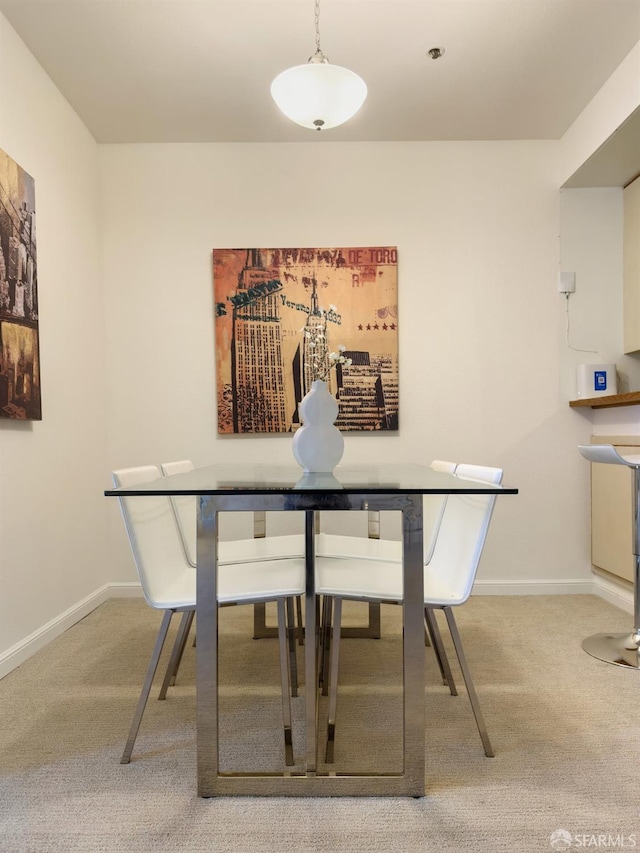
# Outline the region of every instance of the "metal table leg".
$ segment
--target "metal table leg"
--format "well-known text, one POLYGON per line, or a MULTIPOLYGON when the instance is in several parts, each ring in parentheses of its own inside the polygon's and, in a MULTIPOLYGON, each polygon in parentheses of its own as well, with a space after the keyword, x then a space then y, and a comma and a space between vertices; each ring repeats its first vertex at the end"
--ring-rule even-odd
POLYGON ((425 751, 424 634, 423 517, 422 495, 410 495, 402 514, 403 542, 403 585, 404 591, 403 614, 403 669, 404 725, 403 752, 404 774, 410 788, 410 795, 416 797, 425 796, 425 751))
POLYGON ((199 796, 208 797, 213 795, 219 770, 218 727, 218 627, 217 582, 218 512, 212 508, 211 497, 199 496, 200 508, 198 515, 197 538, 197 619, 198 641, 196 648, 196 679, 197 775, 199 796))
POLYGON ((306 777, 316 777, 317 763, 317 739, 318 687, 316 627, 315 564, 315 515, 313 511, 305 511, 305 623, 306 629, 305 648, 305 753, 306 777))

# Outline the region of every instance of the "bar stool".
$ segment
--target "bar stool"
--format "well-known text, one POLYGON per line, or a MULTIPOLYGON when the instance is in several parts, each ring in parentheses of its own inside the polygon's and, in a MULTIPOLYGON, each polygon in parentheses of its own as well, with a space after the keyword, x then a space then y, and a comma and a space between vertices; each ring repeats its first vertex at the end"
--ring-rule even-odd
POLYGON ((621 456, 612 445, 579 445, 579 452, 592 463, 598 463, 624 465, 632 469, 633 475, 632 503, 633 515, 633 552, 635 556, 634 595, 634 627, 631 633, 619 634, 596 634, 585 639, 582 644, 583 649, 592 656, 607 663, 640 670, 640 508, 640 455, 621 456))

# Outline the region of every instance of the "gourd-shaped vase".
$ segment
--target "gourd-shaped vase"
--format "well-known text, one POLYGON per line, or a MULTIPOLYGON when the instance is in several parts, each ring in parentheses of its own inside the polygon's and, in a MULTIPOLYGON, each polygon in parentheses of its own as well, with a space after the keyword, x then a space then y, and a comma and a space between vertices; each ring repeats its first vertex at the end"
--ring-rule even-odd
POLYGON ((344 451, 344 438, 334 423, 338 415, 338 404, 323 380, 314 380, 310 390, 300 403, 299 412, 303 426, 298 429, 293 438, 293 455, 299 465, 304 469, 305 473, 330 473, 340 461, 344 451))

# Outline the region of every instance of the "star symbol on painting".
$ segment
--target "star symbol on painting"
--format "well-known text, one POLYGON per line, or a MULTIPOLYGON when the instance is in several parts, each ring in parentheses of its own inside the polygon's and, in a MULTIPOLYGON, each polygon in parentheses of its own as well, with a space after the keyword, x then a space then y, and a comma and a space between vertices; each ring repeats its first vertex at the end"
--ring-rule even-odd
POLYGON ((373 327, 374 330, 379 330, 380 326, 376 323, 373 327))
POLYGON ((389 325, 391 330, 395 330, 396 329, 396 325, 397 324, 393 323, 389 325))
POLYGON ((367 330, 371 330, 371 325, 369 324, 367 324, 366 328, 367 330))
POLYGON ((388 330, 389 327, 388 326, 385 322, 382 327, 384 331, 385 330, 388 330))
POLYGON ((361 331, 363 330, 363 325, 361 324, 358 325, 358 330, 361 331))

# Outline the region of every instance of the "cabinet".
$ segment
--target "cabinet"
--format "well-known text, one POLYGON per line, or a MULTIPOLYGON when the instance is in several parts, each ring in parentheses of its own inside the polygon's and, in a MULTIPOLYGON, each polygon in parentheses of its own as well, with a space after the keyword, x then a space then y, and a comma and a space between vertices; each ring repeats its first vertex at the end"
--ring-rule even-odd
POLYGON ((640 177, 633 181, 623 191, 624 218, 623 233, 623 304, 624 326, 624 353, 640 351, 640 177))
MULTIPOLYGON (((591 468, 592 562, 595 567, 614 576, 633 583, 635 568, 635 559, 633 552, 632 470, 625 466, 592 463, 591 468)), ((640 454, 640 436, 592 436, 591 444, 613 444, 621 455, 640 454)))

